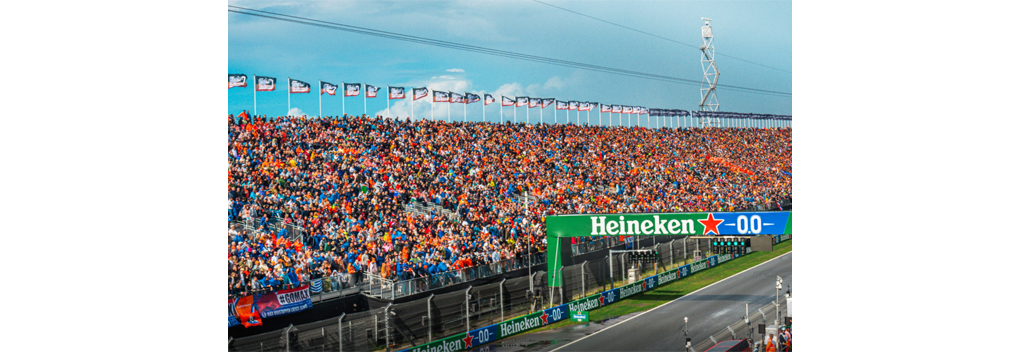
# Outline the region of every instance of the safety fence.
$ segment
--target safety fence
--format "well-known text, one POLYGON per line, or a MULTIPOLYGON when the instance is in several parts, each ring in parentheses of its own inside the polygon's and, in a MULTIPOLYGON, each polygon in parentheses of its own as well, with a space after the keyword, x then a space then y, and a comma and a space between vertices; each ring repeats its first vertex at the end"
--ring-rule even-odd
POLYGON ((429 291, 448 286, 485 278, 528 267, 528 262, 534 267, 539 266, 544 268, 546 255, 545 251, 532 254, 530 259, 526 256, 504 259, 497 262, 452 270, 423 277, 414 278, 406 280, 390 280, 374 274, 366 274, 367 279, 357 285, 362 289, 363 293, 380 298, 393 299, 429 291))
POLYGON ((536 271, 530 276, 505 279, 403 303, 382 303, 369 310, 256 335, 229 340, 229 351, 305 351, 309 350, 348 351, 370 351, 388 347, 415 346, 404 350, 418 352, 463 350, 568 318, 569 310, 593 310, 715 266, 739 256, 726 254, 695 258, 694 253, 699 248, 709 248, 707 239, 682 238, 652 245, 660 254, 659 261, 644 269, 654 273, 630 283, 625 281, 622 269, 628 267, 626 254, 614 255, 611 280, 610 258, 606 257, 562 267, 563 286, 549 290, 546 271, 536 271))
POLYGON ((746 313, 746 316, 742 317, 737 321, 718 332, 710 335, 708 339, 692 346, 692 351, 704 351, 721 341, 730 340, 741 340, 748 339, 752 341, 764 342, 767 338, 759 327, 760 324, 767 325, 774 325, 778 321, 782 321, 784 311, 780 308, 785 306, 786 299, 784 295, 780 295, 777 302, 773 302, 764 306, 755 308, 749 308, 746 313))

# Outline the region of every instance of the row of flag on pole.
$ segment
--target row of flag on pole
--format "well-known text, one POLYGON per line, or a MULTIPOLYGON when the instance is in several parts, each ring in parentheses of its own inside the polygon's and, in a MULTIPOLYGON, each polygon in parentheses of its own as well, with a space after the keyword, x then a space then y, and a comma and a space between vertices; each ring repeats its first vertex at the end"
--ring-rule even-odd
MULTIPOLYGON (((255 90, 262 92, 275 90, 277 78, 262 76, 253 76, 256 82, 256 86, 255 90)), ((294 79, 288 78, 289 86, 289 93, 311 93, 311 85, 306 82, 294 79)), ((228 88, 243 87, 247 87, 247 76, 243 74, 228 74, 228 88)), ((345 97, 351 97, 360 95, 362 85, 359 83, 343 83, 344 88, 343 93, 345 97)), ((323 81, 320 81, 320 95, 324 94, 335 95, 339 86, 335 84, 323 81)), ((389 99, 404 99, 404 87, 388 87, 389 99)), ((377 92, 379 88, 365 83, 365 91, 366 97, 371 98, 377 97, 377 92)), ((426 91, 421 97, 416 95, 415 99, 423 98, 428 91, 424 88, 419 88, 426 91)), ((416 87, 415 91, 417 95, 418 90, 416 87)))
MULTIPOLYGON (((600 112, 630 114, 648 114, 653 110, 662 110, 635 106, 613 105, 606 105, 595 102, 573 101, 560 101, 553 98, 513 97, 501 96, 501 106, 509 106, 534 108, 539 107, 543 108, 547 107, 555 102, 555 110, 590 111, 601 105, 600 112)), ((483 97, 473 93, 462 93, 439 91, 432 91, 433 102, 460 103, 469 104, 482 101, 483 97)), ((256 83, 256 91, 274 91, 276 84, 276 77, 254 76, 256 83)), ((310 84, 299 80, 288 78, 290 93, 311 93, 310 84)), ((247 76, 243 74, 228 74, 228 88, 241 87, 247 87, 247 76)), ((345 97, 359 96, 362 84, 358 83, 342 83, 344 88, 343 93, 345 97)), ((338 86, 328 82, 320 81, 320 94, 335 95, 338 86)), ((404 87, 388 87, 389 99, 405 99, 404 87)), ((427 87, 412 88, 413 100, 417 100, 427 97, 429 92, 427 87)), ((365 83, 365 93, 367 98, 376 98, 378 88, 365 83)), ((496 101, 494 96, 490 94, 484 94, 484 106, 496 101)))
MULTIPOLYGON (((643 114, 654 116, 681 117, 686 116, 743 119, 760 119, 793 120, 789 115, 756 114, 704 111, 691 111, 676 109, 650 109, 645 107, 607 104, 579 101, 562 101, 552 98, 519 97, 501 96, 501 106, 507 106, 535 108, 545 108, 555 103, 555 110, 590 111, 598 107, 600 113, 643 114)), ((459 103, 468 104, 483 101, 483 106, 496 102, 493 94, 484 94, 484 97, 473 93, 461 93, 441 91, 432 91, 433 102, 459 103)), ((256 84, 255 91, 275 91, 277 78, 264 76, 253 76, 256 84)), ((288 78, 289 93, 311 93, 311 84, 298 80, 288 78)), ((247 87, 247 74, 228 74, 228 88, 247 87)), ((343 83, 343 96, 348 97, 360 96, 362 83, 343 83)), ((320 80, 320 95, 335 95, 338 85, 320 80)), ((388 99, 405 99, 405 88, 388 86, 388 99)), ((417 100, 428 97, 429 89, 425 87, 412 88, 412 99, 417 100)), ((375 98, 379 88, 365 83, 365 98, 375 98)))

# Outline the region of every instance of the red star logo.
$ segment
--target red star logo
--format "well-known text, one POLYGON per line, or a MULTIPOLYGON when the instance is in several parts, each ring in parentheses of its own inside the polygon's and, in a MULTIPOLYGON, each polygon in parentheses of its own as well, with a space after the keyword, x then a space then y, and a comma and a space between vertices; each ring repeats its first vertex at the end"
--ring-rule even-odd
POLYGON ((469 334, 467 334, 467 336, 463 339, 462 339, 465 343, 467 348, 468 347, 472 347, 472 342, 473 338, 474 337, 469 334))
POLYGON ((545 311, 543 311, 543 315, 540 316, 543 322, 543 325, 545 325, 548 323, 547 320, 549 316, 545 311))
POLYGON ((645 282, 642 282, 642 289, 643 291, 647 290, 647 281, 643 281, 645 282))
POLYGON ((716 220, 711 212, 707 219, 701 220, 697 220, 705 226, 703 234, 706 235, 710 232, 714 232, 717 235, 721 234, 718 231, 717 226, 723 222, 723 219, 716 220))
POLYGON ((604 295, 600 295, 600 297, 598 299, 600 303, 600 306, 604 306, 604 301, 605 297, 604 295))

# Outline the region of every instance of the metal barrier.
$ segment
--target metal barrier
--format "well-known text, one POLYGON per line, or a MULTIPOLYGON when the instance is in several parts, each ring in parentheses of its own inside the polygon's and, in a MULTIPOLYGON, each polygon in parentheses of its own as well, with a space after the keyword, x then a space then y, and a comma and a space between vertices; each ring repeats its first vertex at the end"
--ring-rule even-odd
MULTIPOLYGON (((393 280, 372 274, 366 274, 364 280, 357 285, 366 294, 380 298, 393 299, 428 291, 452 285, 492 276, 519 269, 526 268, 528 262, 527 258, 512 258, 502 260, 498 262, 454 270, 443 273, 434 274, 426 277, 419 277, 406 280, 393 280)), ((531 262, 533 267, 546 265, 544 252, 532 254, 531 262)))

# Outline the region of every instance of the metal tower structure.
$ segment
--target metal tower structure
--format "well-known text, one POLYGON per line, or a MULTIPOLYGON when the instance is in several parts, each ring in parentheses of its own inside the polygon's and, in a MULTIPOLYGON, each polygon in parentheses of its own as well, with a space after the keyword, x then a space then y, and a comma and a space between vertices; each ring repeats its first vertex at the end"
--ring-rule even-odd
MULTIPOLYGON (((701 63, 703 70, 703 79, 701 87, 701 99, 699 106, 699 111, 717 111, 719 104, 716 94, 716 87, 720 73, 714 60, 714 38, 711 26, 711 19, 705 18, 700 18, 705 21, 701 28, 703 44, 700 48, 702 53, 701 58, 701 63)), ((720 120, 705 116, 702 116, 699 122, 702 127, 719 126, 720 120)))

